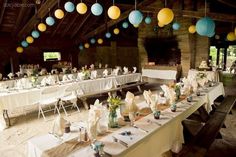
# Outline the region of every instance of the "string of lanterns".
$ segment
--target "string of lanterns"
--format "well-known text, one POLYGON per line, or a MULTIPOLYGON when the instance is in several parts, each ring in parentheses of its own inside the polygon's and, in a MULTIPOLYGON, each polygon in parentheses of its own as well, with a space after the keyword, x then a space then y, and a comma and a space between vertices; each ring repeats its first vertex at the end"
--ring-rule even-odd
MULTIPOLYGON (((41 21, 37 26, 37 31, 35 28, 31 33, 31 35, 27 36, 26 39, 21 42, 19 47, 15 48, 18 53, 23 53, 23 48, 27 47, 34 42, 34 40, 40 38, 40 32, 44 32, 47 30, 47 26, 53 26, 56 22, 55 18, 59 20, 64 18, 65 14, 63 10, 59 6, 59 0, 58 3, 58 8, 54 12, 55 19, 50 13, 50 8, 49 11, 49 16, 46 16, 45 23, 41 21)), ((215 34, 215 22, 209 17, 205 16, 197 21, 196 25, 191 25, 188 29, 189 33, 193 33, 197 32, 201 36, 213 37, 215 34)), ((132 24, 136 29, 141 24, 143 20, 148 25, 152 23, 152 19, 148 14, 145 18, 140 10, 137 10, 137 0, 135 0, 135 9, 130 12, 128 16, 128 21, 130 22, 124 21, 122 24, 122 28, 127 29, 129 26, 129 23, 132 24)), ((170 8, 164 7, 158 12, 156 17, 158 22, 158 27, 163 27, 171 23, 172 23, 172 30, 179 30, 181 26, 178 22, 173 22, 174 18, 174 13, 170 8)), ((68 1, 64 4, 64 10, 69 13, 76 11, 81 15, 85 14, 88 10, 87 6, 82 0, 75 6, 74 2, 68 1)), ((119 18, 121 14, 121 11, 119 7, 115 5, 115 0, 113 0, 112 6, 108 7, 107 14, 110 19, 115 20, 119 18)), ((104 11, 102 5, 96 1, 91 7, 91 13, 95 16, 101 16, 104 11)), ((79 50, 83 50, 84 47, 87 48, 96 43, 100 44, 104 43, 102 38, 96 39, 91 37, 90 41, 79 45, 79 50)), ((236 40, 236 27, 233 32, 229 32, 227 35, 227 40, 232 41, 236 40)), ((113 29, 113 34, 117 35, 121 32, 117 27, 113 29)), ((112 35, 108 30, 105 34, 105 38, 110 39, 112 35)), ((156 27, 154 30, 158 29, 156 27)))

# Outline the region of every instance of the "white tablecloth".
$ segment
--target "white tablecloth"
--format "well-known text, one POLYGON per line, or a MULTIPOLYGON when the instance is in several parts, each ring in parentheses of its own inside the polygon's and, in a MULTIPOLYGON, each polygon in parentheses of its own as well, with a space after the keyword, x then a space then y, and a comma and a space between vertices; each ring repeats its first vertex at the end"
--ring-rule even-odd
POLYGON ((195 78, 198 73, 200 72, 201 73, 205 73, 209 81, 212 81, 219 82, 219 72, 217 71, 199 71, 194 69, 190 69, 188 73, 188 78, 190 79, 195 78))
MULTIPOLYGON (((128 126, 123 127, 105 136, 100 139, 105 145, 104 149, 107 154, 118 157, 142 157, 146 156, 151 157, 159 157, 165 152, 169 150, 177 151, 181 149, 182 143, 184 143, 183 134, 183 128, 181 122, 198 109, 198 108, 206 103, 211 103, 212 95, 216 94, 215 90, 219 89, 221 85, 219 85, 210 88, 206 94, 198 97, 193 95, 193 103, 187 103, 186 99, 177 104, 177 112, 171 112, 169 108, 162 111, 161 116, 159 120, 155 120, 152 114, 142 118, 134 123, 138 127, 148 131, 148 133, 138 129, 128 126), (113 142, 112 136, 114 136, 118 139, 120 139, 128 144, 128 149, 119 143, 113 142), (123 136, 119 134, 124 131, 132 131, 131 139, 129 136, 123 136)), ((28 143, 30 146, 28 147, 29 155, 28 157, 40 157, 40 154, 34 155, 34 151, 42 152, 47 149, 51 147, 48 143, 52 143, 51 138, 44 138, 44 140, 38 139, 37 141, 38 136, 34 138, 29 140, 28 143)), ((81 156, 86 157, 93 157, 94 153, 89 146, 87 146, 67 155, 70 157, 81 156)))
POLYGON ((176 70, 165 70, 149 69, 142 69, 142 76, 145 76, 151 78, 165 79, 168 80, 176 80, 176 76, 177 72, 176 70))

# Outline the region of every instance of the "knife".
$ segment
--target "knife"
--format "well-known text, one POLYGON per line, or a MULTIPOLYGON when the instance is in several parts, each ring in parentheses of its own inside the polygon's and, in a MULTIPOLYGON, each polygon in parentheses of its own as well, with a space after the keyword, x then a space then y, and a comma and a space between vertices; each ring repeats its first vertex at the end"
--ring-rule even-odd
POLYGON ((114 136, 111 137, 113 138, 114 142, 118 142, 122 145, 128 148, 128 143, 125 142, 119 139, 114 136))
POLYGON ((146 133, 150 132, 146 130, 139 127, 135 125, 132 126, 137 129, 146 133))

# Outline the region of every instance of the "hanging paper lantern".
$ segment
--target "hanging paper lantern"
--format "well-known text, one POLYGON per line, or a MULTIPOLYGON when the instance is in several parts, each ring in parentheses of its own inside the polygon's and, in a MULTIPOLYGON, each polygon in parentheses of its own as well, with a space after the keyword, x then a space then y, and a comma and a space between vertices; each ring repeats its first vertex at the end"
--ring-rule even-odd
POLYGON ((90 41, 91 44, 95 44, 96 42, 95 38, 91 38, 90 41))
POLYGON ((75 6, 72 2, 68 1, 70 2, 66 2, 64 6, 64 8, 66 11, 71 13, 72 12, 75 10, 75 6))
POLYGON ((53 26, 55 23, 55 21, 53 17, 51 16, 50 16, 46 18, 46 24, 50 26, 53 26))
POLYGON ((132 25, 136 28, 138 28, 140 26, 138 25, 132 25))
POLYGON ((108 31, 105 35, 106 38, 111 38, 111 33, 109 32, 108 31))
POLYGON ((109 7, 108 12, 108 16, 112 19, 114 20, 119 18, 120 16, 121 11, 120 10, 117 6, 113 5, 114 6, 109 7))
POLYGON ((189 33, 194 34, 196 31, 196 26, 195 25, 191 25, 188 29, 189 33))
POLYGON ((39 38, 40 34, 37 30, 33 30, 31 34, 33 38, 36 38, 34 39, 39 38))
POLYGON ((173 30, 179 30, 180 26, 181 25, 177 22, 174 22, 172 26, 173 30))
POLYGON ((234 30, 235 36, 236 34, 236 26, 234 30))
POLYGON ((30 36, 29 35, 26 39, 26 41, 30 44, 34 42, 34 38, 30 36))
POLYGON ((82 3, 78 3, 76 7, 77 12, 80 14, 85 14, 87 12, 87 8, 86 4, 81 2, 82 3))
POLYGON ((128 18, 130 23, 134 25, 138 25, 142 22, 143 18, 143 17, 142 13, 138 10, 134 10, 132 11, 131 11, 128 18))
POLYGON ((96 3, 92 5, 91 10, 91 11, 93 15, 98 16, 102 14, 103 10, 103 8, 101 4, 97 3, 96 3))
POLYGON ((98 44, 102 44, 103 43, 103 39, 101 38, 100 38, 97 40, 98 44))
POLYGON ((79 46, 80 51, 81 49, 82 51, 84 47, 81 43, 79 46))
POLYGON ((116 27, 113 31, 114 34, 118 35, 120 32, 121 31, 117 28, 116 27))
POLYGON ((145 23, 148 24, 150 24, 152 21, 151 17, 147 16, 145 19, 145 23))
POLYGON ((123 22, 122 25, 122 27, 126 29, 126 27, 127 29, 129 25, 128 22, 123 22))
POLYGON ((38 30, 42 32, 45 32, 46 30, 46 25, 44 23, 40 23, 38 26, 38 30))
POLYGON ((215 31, 215 22, 209 17, 205 17, 200 19, 199 19, 196 24, 196 30, 199 35, 203 36, 207 36, 211 34, 215 31))
POLYGON ((161 9, 158 13, 157 18, 159 22, 165 25, 166 25, 172 22, 174 18, 174 14, 172 10, 168 8, 165 8, 161 9))
POLYGON ((90 44, 89 43, 85 43, 84 46, 85 48, 89 48, 90 46, 90 44))
POLYGON ((22 53, 23 52, 23 48, 19 46, 19 47, 16 48, 16 50, 18 53, 22 53))
POLYGON ((21 46, 26 48, 27 46, 28 48, 28 44, 25 40, 21 42, 21 46))
POLYGON ((165 25, 159 22, 158 23, 159 28, 160 27, 164 27, 165 25))
POLYGON ((64 17, 64 13, 63 10, 59 9, 57 9, 54 13, 55 17, 58 19, 62 19, 64 17))
POLYGON ((236 36, 234 32, 229 32, 227 35, 227 39, 228 41, 232 41, 236 40, 236 36))

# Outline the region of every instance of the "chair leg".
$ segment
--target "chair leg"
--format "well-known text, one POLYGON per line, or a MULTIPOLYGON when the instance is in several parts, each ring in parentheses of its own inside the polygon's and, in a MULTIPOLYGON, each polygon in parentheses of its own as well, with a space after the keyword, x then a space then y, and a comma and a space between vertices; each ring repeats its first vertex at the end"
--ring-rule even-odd
POLYGON ((40 118, 40 115, 41 113, 44 119, 45 122, 46 120, 46 118, 43 111, 41 106, 39 106, 39 109, 38 118, 40 118))
POLYGON ((70 102, 72 102, 72 107, 75 107, 78 111, 79 113, 80 111, 80 110, 77 104, 77 99, 74 100, 70 102))
POLYGON ((65 103, 66 105, 66 102, 62 102, 62 105, 61 106, 64 111, 66 116, 68 116, 67 112, 64 106, 65 103))

